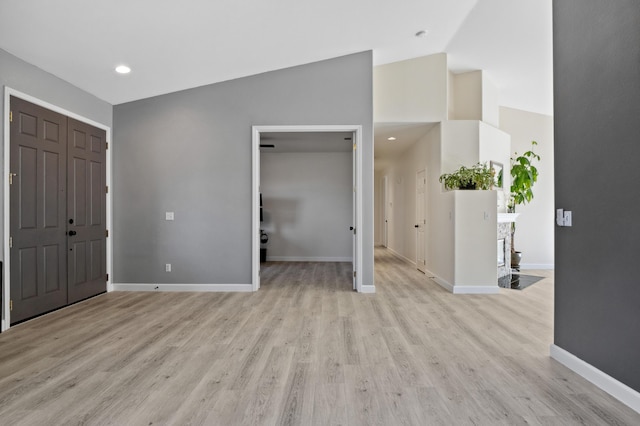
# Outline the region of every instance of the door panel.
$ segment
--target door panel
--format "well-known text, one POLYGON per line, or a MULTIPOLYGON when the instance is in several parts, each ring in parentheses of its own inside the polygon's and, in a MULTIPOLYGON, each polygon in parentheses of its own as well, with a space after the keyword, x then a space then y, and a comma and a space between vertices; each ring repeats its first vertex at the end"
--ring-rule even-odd
POLYGON ((26 319, 65 305, 67 301, 66 270, 66 226, 65 222, 66 178, 65 174, 67 118, 61 115, 12 96, 10 101, 13 118, 10 128, 10 171, 12 175, 10 190, 10 235, 12 242, 10 250, 11 262, 11 298, 13 305, 11 316, 12 323, 26 319))
POLYGON ((19 225, 19 229, 23 231, 29 229, 35 230, 37 227, 37 211, 36 207, 37 203, 37 161, 38 153, 36 148, 24 146, 19 146, 19 163, 17 168, 12 167, 12 170, 17 170, 16 176, 13 181, 18 190, 19 216, 20 220, 19 225))
POLYGON ((50 293, 52 292, 61 291, 61 282, 57 278, 60 274, 60 268, 61 264, 64 265, 60 258, 64 253, 60 253, 61 249, 60 245, 48 245, 43 248, 44 264, 45 293, 50 293))
POLYGON ((69 304, 106 291, 106 198, 105 194, 106 182, 106 135, 105 131, 70 118, 69 122, 68 165, 68 196, 67 205, 69 229, 77 234, 68 237, 70 242, 70 249, 68 259, 69 281, 69 304))

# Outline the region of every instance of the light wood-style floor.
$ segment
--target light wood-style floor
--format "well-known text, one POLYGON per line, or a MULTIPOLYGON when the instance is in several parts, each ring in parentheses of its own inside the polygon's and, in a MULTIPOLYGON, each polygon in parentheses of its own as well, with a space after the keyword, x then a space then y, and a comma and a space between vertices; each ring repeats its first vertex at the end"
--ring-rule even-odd
POLYGON ((553 277, 549 271, 534 271, 548 277, 523 291, 501 290, 500 296, 452 295, 383 249, 376 249, 376 295, 352 293, 349 263, 270 263, 262 268, 262 289, 256 293, 109 293, 15 327, 0 336, 0 424, 5 425, 165 425, 506 425, 529 424, 558 425, 640 425, 639 415, 548 357, 549 346, 552 341, 553 277))

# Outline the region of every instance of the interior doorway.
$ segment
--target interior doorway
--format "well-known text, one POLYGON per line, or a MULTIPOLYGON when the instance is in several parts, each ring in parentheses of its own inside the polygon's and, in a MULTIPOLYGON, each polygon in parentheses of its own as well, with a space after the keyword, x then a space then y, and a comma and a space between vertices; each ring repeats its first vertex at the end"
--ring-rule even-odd
POLYGON ((424 169, 416 172, 416 222, 415 226, 416 230, 416 266, 419 271, 426 273, 426 172, 424 169))
POLYGON ((107 283, 110 269, 110 245, 107 240, 110 200, 107 194, 109 182, 107 144, 110 134, 109 128, 7 87, 4 92, 6 110, 4 148, 5 159, 4 204, 4 279, 2 293, 2 331, 8 329, 10 325, 109 290, 107 283))
POLYGON ((361 256, 362 250, 362 234, 358 231, 362 224, 362 195, 360 190, 362 181, 362 154, 359 148, 362 138, 362 131, 361 126, 351 126, 333 125, 323 126, 254 126, 252 140, 252 167, 253 171, 252 200, 252 216, 253 220, 252 231, 252 283, 254 291, 260 289, 260 237, 261 233, 260 222, 260 148, 261 140, 268 139, 270 134, 281 133, 343 133, 347 132, 351 137, 353 193, 352 202, 352 216, 351 226, 344 231, 352 233, 352 254, 351 258, 353 267, 353 286, 355 290, 360 291, 362 286, 361 280, 362 262, 361 256))

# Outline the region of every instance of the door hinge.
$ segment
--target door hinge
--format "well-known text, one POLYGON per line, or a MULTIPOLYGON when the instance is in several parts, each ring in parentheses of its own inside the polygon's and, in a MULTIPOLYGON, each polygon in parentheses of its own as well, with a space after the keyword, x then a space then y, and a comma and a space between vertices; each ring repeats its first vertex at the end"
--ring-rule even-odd
POLYGON ((109 186, 106 186, 105 189, 106 193, 109 193, 109 186))
POLYGON ((13 241, 12 237, 9 237, 9 248, 12 248, 13 246, 13 241))
POLYGON ((13 120, 13 115, 12 111, 10 111, 9 120, 10 118, 10 124, 13 120))
POLYGON ((357 148, 357 146, 354 142, 353 147, 354 152, 357 148))
POLYGON ((18 175, 15 173, 9 173, 9 184, 12 185, 13 183, 13 177, 18 175))
POLYGON ((109 147, 109 143, 107 142, 105 142, 105 149, 107 149, 108 151, 109 147))
POLYGON ((109 274, 106 274, 105 279, 107 281, 109 281, 109 274))
POLYGON ((107 230, 105 230, 105 235, 108 239, 109 235, 109 231, 107 230))
POLYGON ((353 272, 353 276, 355 279, 356 275, 356 271, 353 272))
POLYGON ((14 310, 13 309, 13 300, 10 300, 10 311, 14 310))

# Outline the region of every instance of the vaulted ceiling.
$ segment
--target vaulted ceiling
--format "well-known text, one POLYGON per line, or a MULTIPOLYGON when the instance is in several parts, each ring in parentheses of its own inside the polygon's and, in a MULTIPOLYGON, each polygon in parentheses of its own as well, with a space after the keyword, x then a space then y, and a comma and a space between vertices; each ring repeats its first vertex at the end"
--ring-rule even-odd
POLYGON ((375 65, 441 52, 447 52, 453 72, 482 68, 501 91, 501 105, 552 115, 551 0, 235 0, 120 0, 98 1, 76 0, 1 0, 0 5, 0 48, 5 50, 112 104, 117 104, 170 92, 367 50, 373 50, 375 65), (126 63, 133 71, 127 75, 117 75, 113 68, 126 63), (414 36, 421 30, 428 31, 425 37, 414 36))

